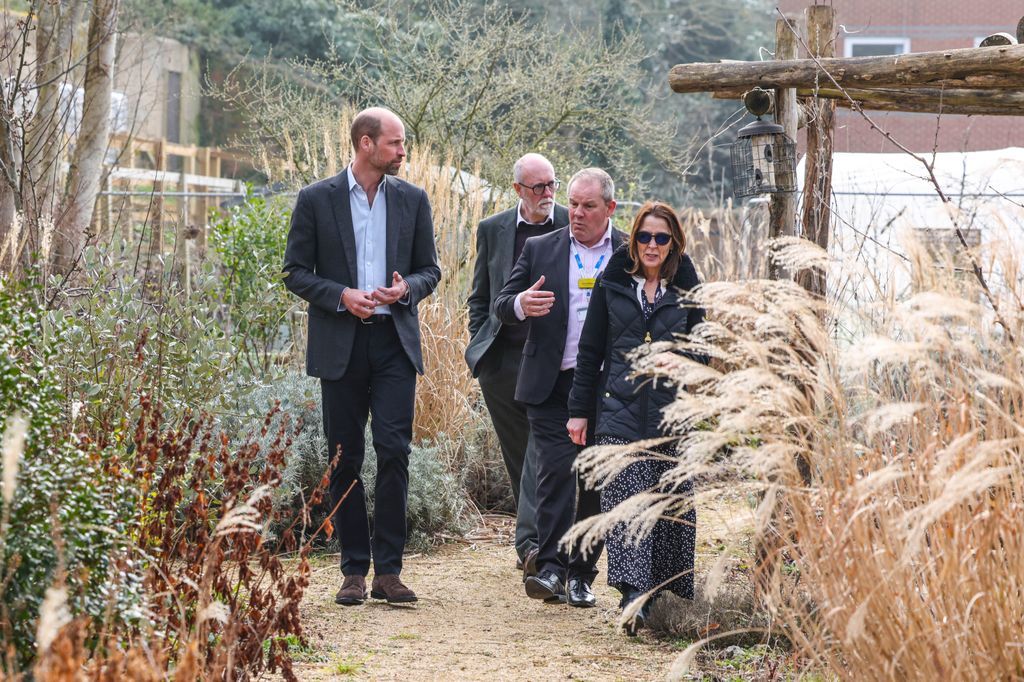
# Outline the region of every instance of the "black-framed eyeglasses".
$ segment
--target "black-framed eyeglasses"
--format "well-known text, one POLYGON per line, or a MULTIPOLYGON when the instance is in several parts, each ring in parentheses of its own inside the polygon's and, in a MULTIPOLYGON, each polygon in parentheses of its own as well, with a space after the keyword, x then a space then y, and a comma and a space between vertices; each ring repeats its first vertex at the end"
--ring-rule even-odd
POLYGON ((636 236, 636 239, 638 243, 646 245, 653 239, 658 246, 664 246, 669 244, 671 240, 671 235, 667 233, 652 233, 644 231, 639 231, 636 236))
POLYGON ((532 191, 537 196, 543 195, 546 189, 551 189, 552 192, 557 191, 560 186, 560 182, 557 178, 547 183, 538 183, 532 186, 522 185, 521 186, 532 191))

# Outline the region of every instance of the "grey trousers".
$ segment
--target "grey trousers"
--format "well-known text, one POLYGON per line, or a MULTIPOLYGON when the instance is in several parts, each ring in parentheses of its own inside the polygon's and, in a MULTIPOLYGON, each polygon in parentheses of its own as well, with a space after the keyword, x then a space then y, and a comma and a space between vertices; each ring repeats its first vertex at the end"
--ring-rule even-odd
POLYGON ((522 350, 520 345, 506 343, 497 338, 482 360, 479 381, 484 399, 500 444, 504 464, 509 476, 514 496, 517 501, 517 518, 515 538, 516 551, 521 560, 539 545, 536 520, 537 492, 536 488, 537 455, 527 417, 525 405, 516 401, 514 397, 522 350))

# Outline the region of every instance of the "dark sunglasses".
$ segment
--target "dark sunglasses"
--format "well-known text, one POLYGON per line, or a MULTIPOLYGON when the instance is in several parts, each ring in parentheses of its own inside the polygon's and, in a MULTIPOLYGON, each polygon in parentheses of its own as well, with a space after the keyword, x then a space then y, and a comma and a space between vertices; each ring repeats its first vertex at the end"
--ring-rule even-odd
POLYGON ((671 240, 671 235, 666 233, 658 233, 656 234, 644 231, 639 231, 636 236, 636 239, 638 243, 646 245, 653 239, 658 246, 664 246, 669 244, 671 240))

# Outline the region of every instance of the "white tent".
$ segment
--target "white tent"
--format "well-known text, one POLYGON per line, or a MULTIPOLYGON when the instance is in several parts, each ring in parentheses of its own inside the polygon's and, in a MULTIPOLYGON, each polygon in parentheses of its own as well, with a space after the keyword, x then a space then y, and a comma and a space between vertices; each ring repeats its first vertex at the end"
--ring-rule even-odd
MULTIPOLYGON (((943 204, 925 166, 909 154, 836 153, 833 160, 832 195, 833 227, 830 250, 840 263, 829 275, 830 292, 853 306, 874 299, 883 291, 898 298, 906 294, 911 282, 906 271, 907 237, 912 236, 922 243, 953 249, 958 242, 953 227, 958 226, 972 244, 982 244, 990 254, 1006 247, 1024 256, 1024 147, 999 150, 921 155, 932 167, 936 182, 951 203, 943 204)), ((998 267, 991 258, 981 264, 999 280, 998 267)), ((797 177, 802 179, 805 159, 801 161, 797 177)))
MULTIPOLYGON (((953 223, 945 211, 923 164, 908 154, 835 153, 833 163, 833 207, 840 226, 847 221, 856 226, 865 226, 871 222, 898 227, 952 229, 953 223)), ((921 155, 933 168, 936 180, 944 193, 960 208, 960 214, 975 218, 981 223, 967 229, 984 229, 986 221, 1004 216, 1007 209, 1024 203, 1024 148, 1015 147, 999 150, 959 153, 942 153, 921 155)), ((803 178, 802 167, 797 177, 803 178)))

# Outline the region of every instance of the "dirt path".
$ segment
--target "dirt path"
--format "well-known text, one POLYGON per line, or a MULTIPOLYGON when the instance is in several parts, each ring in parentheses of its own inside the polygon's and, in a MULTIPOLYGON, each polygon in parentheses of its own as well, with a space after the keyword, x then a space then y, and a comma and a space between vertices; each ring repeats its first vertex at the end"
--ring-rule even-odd
POLYGON ((421 601, 414 607, 393 607, 372 600, 359 607, 340 607, 332 601, 339 584, 336 556, 317 559, 313 566, 312 582, 303 604, 303 620, 313 651, 295 666, 301 680, 356 679, 393 680, 663 680, 679 650, 644 633, 633 640, 616 630, 618 594, 604 583, 604 560, 595 589, 599 606, 587 610, 546 604, 526 598, 515 564, 515 552, 506 539, 509 528, 488 528, 487 539, 472 544, 452 543, 425 554, 406 557, 402 578, 417 591, 421 601))

